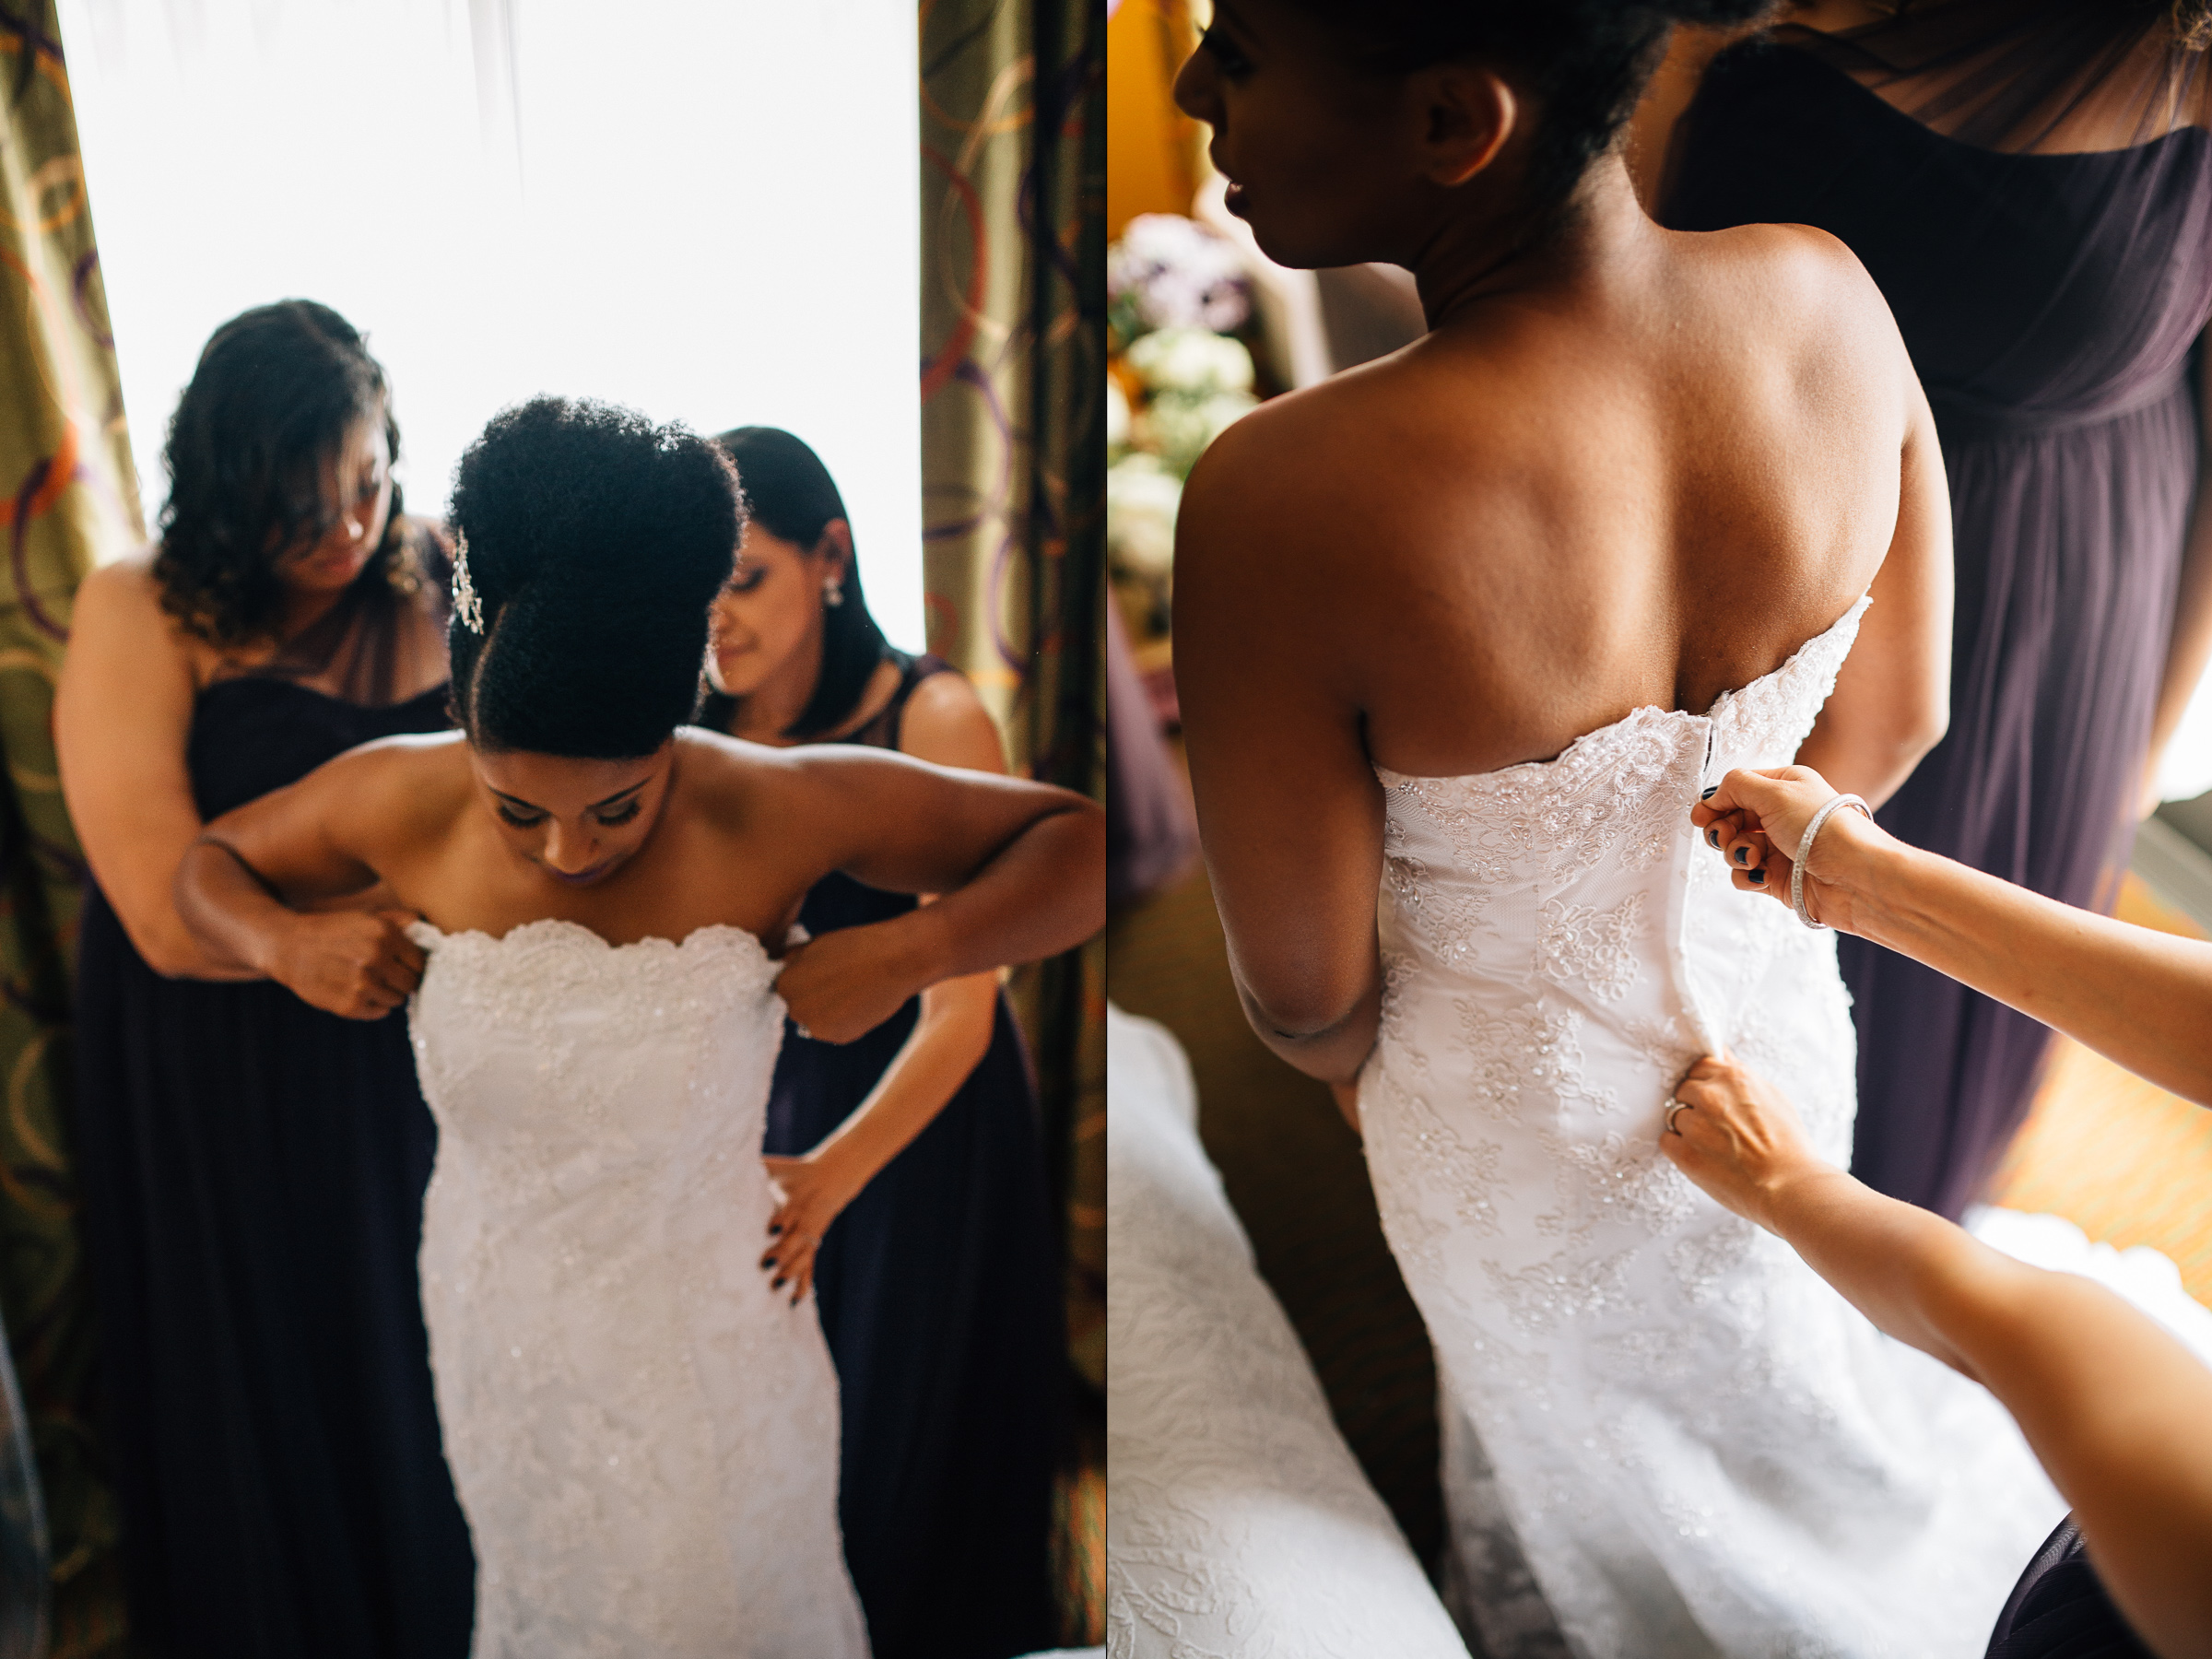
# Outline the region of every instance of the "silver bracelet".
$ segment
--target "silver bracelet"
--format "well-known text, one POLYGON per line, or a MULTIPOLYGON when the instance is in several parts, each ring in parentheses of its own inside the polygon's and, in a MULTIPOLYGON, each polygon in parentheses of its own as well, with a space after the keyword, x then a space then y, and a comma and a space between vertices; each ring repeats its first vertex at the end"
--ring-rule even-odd
POLYGON ((1830 816, 1840 808, 1850 807, 1856 809, 1872 820, 1874 816, 1866 802, 1855 794, 1840 794, 1831 797, 1817 810, 1808 824, 1794 858, 1791 886, 1791 904, 1803 926, 1818 931, 1827 931, 1827 924, 1815 921, 1806 910, 1804 888, 1806 859, 1821 829, 1830 816))

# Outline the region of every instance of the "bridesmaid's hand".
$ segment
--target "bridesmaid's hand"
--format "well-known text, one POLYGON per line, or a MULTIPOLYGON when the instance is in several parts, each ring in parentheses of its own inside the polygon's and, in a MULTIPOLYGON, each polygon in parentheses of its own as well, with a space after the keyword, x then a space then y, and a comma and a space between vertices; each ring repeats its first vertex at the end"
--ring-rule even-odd
MULTIPOLYGON (((1763 771, 1731 771, 1714 791, 1691 808, 1692 822, 1729 865, 1734 885, 1740 890, 1768 892, 1785 905, 1789 904, 1794 855, 1816 811, 1838 793, 1816 771, 1791 766, 1763 771)), ((1823 826, 1806 872, 1806 910, 1816 921, 1841 931, 1853 932, 1855 897, 1868 890, 1863 853, 1888 837, 1862 814, 1847 810, 1832 813, 1823 826)))
POLYGON ((905 948, 910 935, 900 924, 912 919, 904 916, 888 922, 836 930, 805 941, 785 956, 774 988, 784 1001, 790 1017, 809 1038, 834 1043, 851 1042, 887 1020, 930 982, 905 948))
POLYGON ((1695 1183, 1729 1210, 1771 1230, 1774 1199, 1792 1181, 1806 1173, 1831 1170, 1806 1144, 1802 1124, 1790 1101, 1767 1080, 1729 1057, 1708 1055, 1698 1062, 1674 1091, 1673 1127, 1660 1135, 1661 1150, 1695 1183))
POLYGON ((782 1198, 768 1229, 771 1241, 759 1265, 771 1277, 771 1290, 791 1289, 791 1303, 795 1306, 812 1288, 816 1255, 827 1229, 860 1190, 849 1178, 834 1152, 818 1149, 800 1158, 763 1156, 763 1166, 782 1198))
POLYGON ((418 985, 427 959, 424 951, 404 931, 418 918, 411 912, 394 909, 372 912, 350 911, 292 914, 270 967, 270 975, 312 1006, 347 1018, 366 1020, 380 1019, 402 1005, 418 985))

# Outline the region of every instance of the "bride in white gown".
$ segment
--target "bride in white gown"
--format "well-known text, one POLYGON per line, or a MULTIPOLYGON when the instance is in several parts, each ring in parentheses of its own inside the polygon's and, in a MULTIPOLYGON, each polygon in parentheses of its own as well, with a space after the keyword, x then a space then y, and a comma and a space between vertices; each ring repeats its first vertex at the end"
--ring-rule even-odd
POLYGON ((1102 920, 1103 835, 1097 808, 1066 792, 857 750, 767 749, 682 726, 696 703, 712 598, 729 576, 743 517, 736 477, 718 447, 611 406, 542 399, 498 416, 463 459, 452 508, 462 538, 450 639, 458 732, 368 746, 212 824, 179 874, 180 908, 210 948, 337 1014, 380 1018, 407 1000, 421 1080, 440 1129, 419 1262, 441 1426, 479 1564, 474 1652, 489 1659, 566 1659, 635 1653, 860 1659, 868 1647, 837 1530, 838 1384, 816 1314, 782 1286, 818 1241, 774 1231, 779 1201, 760 1159, 766 1100, 785 1013, 830 1041, 867 1030, 925 983, 1067 948, 1102 920), (773 959, 808 888, 833 868, 882 888, 944 895, 898 921, 828 935, 773 959))
POLYGON ((1263 250, 1289 265, 1393 261, 1414 270, 1431 332, 1402 353, 1265 405, 1220 437, 1191 475, 1178 524, 1176 673, 1206 855, 1238 982, 1256 1032, 1290 1063, 1333 1083, 1362 1130, 1385 1233, 1437 1347, 1447 1420, 1448 1583, 1488 1651, 1606 1656, 1979 1654, 2007 1591, 2062 1508, 2006 1417, 1980 1388, 1880 1335, 1778 1242, 1705 1199, 1659 1155, 1663 1102, 1699 1055, 1734 1047, 1798 1103, 1826 1156, 1846 1156, 1853 1111, 1853 1032, 1830 937, 1747 893, 1694 841, 1689 809, 1731 768, 1803 762, 1879 803, 1944 731, 1952 586, 1943 462, 1925 402, 1880 295, 1840 243, 1792 226, 1679 236, 1652 225, 1631 194, 1617 134, 1676 17, 1724 22, 1764 8, 1730 0, 1501 0, 1454 7, 1327 0, 1225 0, 1177 86, 1263 250), (1507 1594, 1524 1559, 1559 1630, 1507 1594))

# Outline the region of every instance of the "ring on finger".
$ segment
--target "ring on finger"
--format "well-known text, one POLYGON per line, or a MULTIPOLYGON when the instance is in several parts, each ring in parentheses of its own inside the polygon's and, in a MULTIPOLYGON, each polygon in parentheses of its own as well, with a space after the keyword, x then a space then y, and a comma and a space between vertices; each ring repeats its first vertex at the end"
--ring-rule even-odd
POLYGON ((1675 1126, 1675 1121, 1677 1114, 1685 1110, 1693 1109, 1693 1103, 1682 1101, 1670 1096, 1665 1103, 1664 1129, 1668 1133, 1680 1133, 1675 1126))

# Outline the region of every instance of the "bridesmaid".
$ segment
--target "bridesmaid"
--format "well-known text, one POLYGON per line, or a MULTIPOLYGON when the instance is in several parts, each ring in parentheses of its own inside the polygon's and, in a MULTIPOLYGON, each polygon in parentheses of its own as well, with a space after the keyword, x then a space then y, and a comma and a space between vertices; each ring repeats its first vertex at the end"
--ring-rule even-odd
MULTIPOLYGON (((2203 334, 2212 309, 2212 88, 2197 45, 2212 24, 2207 0, 2144 5, 2099 0, 1818 0, 1765 38, 1727 46, 1695 81, 1696 40, 1675 53, 1676 85, 1697 89, 1677 122, 1663 93, 1639 117, 1643 159, 1665 158, 1657 217, 1679 229, 1792 220, 1830 230, 1855 252, 1888 299, 1929 394, 1950 480, 1958 579, 1949 734, 1880 814, 1899 838, 2079 907, 2109 897, 2159 747, 2174 729, 2212 646, 2212 492, 2201 493, 2203 334)), ((1839 945, 1858 1021, 1860 1105, 1852 1171, 1879 1190, 1956 1218, 1979 1194, 2030 1104, 2048 1035, 2038 1024, 1902 958, 1847 938, 1839 945)))
POLYGON ((91 870, 79 956, 76 1124, 135 1636, 148 1651, 241 1659, 411 1659, 468 1652, 474 1559, 440 1445, 415 1263, 435 1131, 417 1088, 403 1015, 367 1025, 319 1012, 195 944, 172 905, 171 878, 204 823, 368 739, 446 725, 442 555, 403 511, 392 471, 400 445, 383 374, 357 331, 326 306, 290 300, 245 312, 216 331, 182 395, 166 448, 172 486, 154 549, 89 574, 80 589, 56 707, 63 788, 91 870))
MULTIPOLYGON (((798 1295, 811 1281, 841 1382, 843 1415, 841 1512, 846 1555, 878 1659, 995 1659, 1053 1645, 1056 1624, 1048 1564, 1051 1489, 1065 1389, 1062 1302, 1034 1091, 1018 1030, 993 974, 939 983, 863 1039, 837 1047, 788 1029, 769 1105, 768 1167, 787 1195, 765 1265, 798 1295)), ((732 580, 713 606, 708 671, 714 693, 700 723, 759 743, 865 743, 947 766, 1004 773, 998 732, 967 680, 938 657, 910 657, 888 645, 866 609, 845 508, 830 473, 807 444, 780 429, 750 427, 720 437, 736 464, 751 512, 732 580)), ((831 875, 808 893, 800 924, 813 935, 886 919, 916 902, 831 875)))

